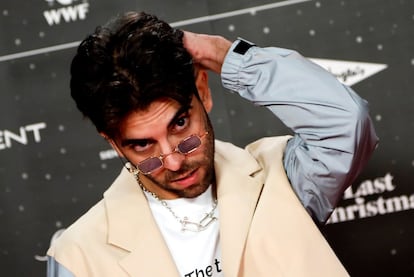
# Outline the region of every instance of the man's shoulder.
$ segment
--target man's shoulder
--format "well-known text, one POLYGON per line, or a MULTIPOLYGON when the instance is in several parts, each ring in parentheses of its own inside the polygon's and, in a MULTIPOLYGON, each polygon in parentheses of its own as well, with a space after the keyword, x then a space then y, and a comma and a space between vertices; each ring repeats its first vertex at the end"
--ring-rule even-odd
POLYGON ((215 154, 215 161, 218 166, 230 165, 238 168, 246 170, 259 167, 266 168, 270 165, 273 165, 275 160, 282 161, 287 142, 292 136, 277 136, 273 137, 267 137, 261 138, 249 144, 244 149, 231 143, 218 140, 216 140, 215 147, 216 147, 215 154))
POLYGON ((104 205, 102 200, 101 200, 80 217, 62 232, 60 236, 52 243, 57 245, 61 247, 66 247, 70 245, 75 245, 79 247, 84 243, 89 243, 93 240, 98 240, 106 238, 106 218, 104 205))
POLYGON ((293 136, 287 135, 283 136, 263 137, 252 142, 247 145, 243 148, 242 148, 231 143, 222 141, 217 139, 215 144, 216 152, 220 154, 233 156, 232 155, 236 154, 249 153, 254 156, 260 155, 262 152, 275 151, 279 151, 283 152, 286 146, 287 141, 293 136))
POLYGON ((99 240, 106 239, 108 230, 108 222, 107 199, 114 195, 116 197, 120 195, 127 195, 129 191, 124 191, 125 181, 128 175, 126 170, 122 169, 119 175, 108 189, 104 193, 104 197, 96 203, 70 225, 64 230, 57 240, 61 243, 65 244, 70 243, 81 244, 89 241, 87 240, 99 240))
POLYGON ((282 136, 264 137, 259 139, 249 144, 244 148, 255 156, 256 156, 271 152, 273 153, 277 151, 278 152, 282 152, 285 150, 287 142, 291 137, 290 135, 284 135, 286 136, 282 136))

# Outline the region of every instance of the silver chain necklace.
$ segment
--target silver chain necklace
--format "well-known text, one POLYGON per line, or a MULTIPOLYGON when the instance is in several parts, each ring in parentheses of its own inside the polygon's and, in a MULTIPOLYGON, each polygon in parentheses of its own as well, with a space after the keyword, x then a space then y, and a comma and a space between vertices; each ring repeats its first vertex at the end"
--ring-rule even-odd
POLYGON ((156 200, 171 213, 174 218, 181 224, 181 231, 183 232, 187 231, 196 232, 200 232, 208 228, 210 224, 217 220, 217 217, 214 216, 214 213, 217 206, 217 199, 214 200, 211 211, 205 214, 205 216, 198 222, 190 221, 187 216, 181 217, 177 216, 176 214, 168 204, 165 200, 159 198, 157 194, 146 189, 142 183, 137 173, 134 173, 134 176, 142 190, 150 195, 156 200))

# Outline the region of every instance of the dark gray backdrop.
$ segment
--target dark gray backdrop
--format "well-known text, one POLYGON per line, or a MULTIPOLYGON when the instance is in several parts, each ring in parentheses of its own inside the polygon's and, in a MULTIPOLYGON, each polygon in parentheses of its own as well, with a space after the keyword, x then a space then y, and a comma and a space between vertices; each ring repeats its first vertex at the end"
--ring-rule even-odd
MULTIPOLYGON (((414 276, 414 246, 411 238, 414 230, 414 169, 413 147, 414 135, 413 91, 414 65, 414 2, 407 0, 390 1, 384 0, 323 0, 319 1, 221 0, 132 1, 88 0, 38 0, 34 1, 12 0, 0 2, 0 245, 0 276, 45 276, 44 255, 54 234, 67 226, 97 201, 119 171, 121 164, 88 122, 83 120, 69 96, 69 65, 77 44, 88 33, 116 13, 131 10, 143 10, 154 13, 175 26, 197 32, 220 34, 232 39, 241 36, 262 46, 274 45, 294 49, 311 58, 361 62, 360 66, 350 66, 340 72, 349 77, 362 76, 352 87, 370 102, 372 115, 381 143, 369 165, 340 204, 340 214, 322 230, 352 276, 414 276), (383 64, 386 68, 368 77, 363 63, 383 64)), ((222 89, 218 77, 211 75, 211 86, 215 103, 211 117, 219 139, 231 141, 241 146, 259 137, 290 133, 287 129, 263 108, 254 107, 222 89)))

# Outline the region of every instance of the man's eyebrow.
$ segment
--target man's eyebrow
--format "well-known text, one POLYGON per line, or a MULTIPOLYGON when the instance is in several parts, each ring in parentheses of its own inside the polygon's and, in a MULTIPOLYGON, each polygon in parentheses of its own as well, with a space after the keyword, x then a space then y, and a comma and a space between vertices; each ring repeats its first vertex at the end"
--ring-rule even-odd
POLYGON ((130 145, 132 145, 143 144, 143 143, 151 141, 151 139, 147 139, 146 138, 142 139, 125 139, 121 141, 121 146, 124 147, 130 145))
MULTIPOLYGON (((130 139, 123 139, 121 142, 121 146, 124 147, 128 145, 135 145, 144 143, 152 141, 152 139, 150 138, 132 138, 130 139)), ((170 127, 170 126, 174 125, 181 115, 188 112, 192 107, 191 103, 187 105, 181 106, 177 111, 171 120, 168 126, 170 127)))
POLYGON ((169 124, 169 127, 175 124, 177 120, 178 120, 180 116, 188 112, 192 107, 192 105, 190 104, 182 106, 178 109, 174 116, 171 120, 169 124))

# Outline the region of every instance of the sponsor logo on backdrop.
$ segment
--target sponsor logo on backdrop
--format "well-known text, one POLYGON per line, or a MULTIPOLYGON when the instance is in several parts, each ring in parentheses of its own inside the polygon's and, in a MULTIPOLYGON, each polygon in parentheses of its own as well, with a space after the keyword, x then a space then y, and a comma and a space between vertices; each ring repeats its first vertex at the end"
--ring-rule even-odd
POLYGON ((387 68, 387 64, 371 63, 350 61, 336 60, 321 59, 309 58, 314 62, 333 74, 340 81, 347 86, 351 86, 387 68))
POLYGON ((40 122, 38 123, 31 124, 19 127, 18 130, 0 130, 0 151, 6 149, 11 148, 16 145, 27 145, 31 143, 39 143, 42 139, 41 134, 41 130, 46 128, 46 122, 40 122))
POLYGON ((414 194, 409 195, 403 194, 399 195, 395 195, 396 186, 394 183, 394 176, 390 173, 386 173, 385 176, 379 177, 372 180, 366 180, 359 184, 358 186, 350 187, 344 193, 343 199, 346 204, 339 206, 335 209, 328 222, 329 224, 351 221, 394 213, 414 209, 414 194))
POLYGON ((68 23, 75 22, 81 20, 85 20, 89 11, 89 4, 87 0, 45 0, 48 4, 49 8, 43 11, 43 15, 49 26, 58 25, 64 23, 68 23))
POLYGON ((107 160, 115 158, 119 157, 118 156, 117 152, 113 149, 107 149, 109 150, 104 150, 99 152, 99 156, 100 160, 107 160))

